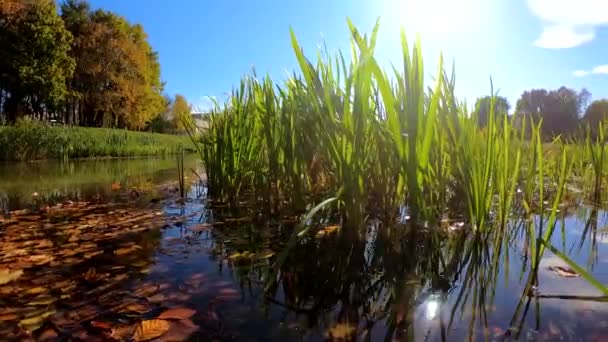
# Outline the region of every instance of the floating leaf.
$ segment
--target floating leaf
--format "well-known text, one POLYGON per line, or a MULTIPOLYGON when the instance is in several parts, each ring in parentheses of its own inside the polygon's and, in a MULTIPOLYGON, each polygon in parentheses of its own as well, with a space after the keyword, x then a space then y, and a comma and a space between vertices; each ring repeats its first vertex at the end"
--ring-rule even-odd
POLYGON ((114 339, 120 341, 127 341, 133 336, 136 326, 134 325, 120 325, 112 327, 110 336, 114 339))
POLYGON ((35 330, 41 326, 45 319, 49 317, 55 313, 55 311, 46 311, 39 315, 27 318, 24 319, 19 322, 19 325, 26 328, 27 329, 31 330, 35 330))
POLYGON ((7 313, 9 314, 0 314, 0 322, 5 321, 10 321, 15 320, 20 317, 16 314, 12 313, 7 313))
POLYGON ((338 231, 340 228, 340 226, 336 225, 332 225, 334 226, 328 226, 321 229, 317 232, 316 236, 317 238, 321 238, 329 234, 331 234, 338 231))
POLYGON ((162 336, 159 340, 162 342, 170 342, 185 341, 195 332, 199 329, 199 326, 195 324, 189 319, 183 319, 185 320, 174 321, 170 322, 171 326, 169 332, 162 336))
POLYGON ((15 270, 13 271, 5 268, 1 268, 0 271, 0 285, 3 285, 8 283, 17 279, 23 274, 23 270, 15 270))
POLYGON ((557 266, 551 266, 547 268, 552 271, 561 277, 570 278, 579 277, 580 275, 572 269, 567 267, 557 266))
POLYGON ((338 323, 333 327, 326 332, 326 336, 330 338, 337 339, 345 339, 352 335, 355 331, 357 329, 353 326, 347 323, 338 323))
POLYGON ((57 340, 59 336, 55 330, 51 329, 45 329, 39 336, 37 340, 39 342, 48 342, 55 341, 57 340))
POLYGON ((184 307, 177 307, 179 308, 175 308, 169 309, 165 311, 158 316, 158 319, 178 319, 176 320, 188 319, 193 316, 196 312, 197 311, 184 307))
POLYGON ((114 250, 114 254, 118 256, 129 254, 137 250, 142 249, 142 247, 137 245, 131 245, 133 246, 125 247, 114 250))
POLYGON ((41 295, 29 301, 28 305, 35 306, 42 306, 49 305, 57 301, 57 298, 53 297, 49 295, 41 295))
POLYGON ((169 322, 159 319, 154 319, 152 320, 147 320, 140 322, 134 333, 133 338, 134 341, 148 341, 159 337, 165 334, 169 330, 170 326, 169 322))
POLYGON ((119 312, 122 313, 133 313, 142 314, 150 311, 151 309, 152 308, 148 305, 140 303, 134 303, 126 306, 124 306, 126 307, 119 312))

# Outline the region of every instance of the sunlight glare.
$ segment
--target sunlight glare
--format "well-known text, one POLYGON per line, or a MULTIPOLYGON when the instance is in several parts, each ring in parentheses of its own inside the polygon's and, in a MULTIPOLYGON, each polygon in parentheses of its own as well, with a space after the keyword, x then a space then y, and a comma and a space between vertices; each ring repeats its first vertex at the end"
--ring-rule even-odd
POLYGON ((422 35, 447 34, 466 31, 476 25, 481 4, 479 0, 391 0, 390 6, 387 10, 388 14, 392 19, 404 26, 408 31, 411 30, 422 35))

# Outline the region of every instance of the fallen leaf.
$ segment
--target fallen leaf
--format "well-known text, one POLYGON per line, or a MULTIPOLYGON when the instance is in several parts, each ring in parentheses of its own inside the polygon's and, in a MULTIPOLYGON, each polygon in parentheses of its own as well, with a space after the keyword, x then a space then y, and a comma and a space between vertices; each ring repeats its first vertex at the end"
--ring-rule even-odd
POLYGON ((93 327, 98 328, 104 330, 110 330, 112 329, 112 325, 110 323, 101 321, 91 321, 90 324, 93 327))
POLYGON ((193 316, 196 312, 196 311, 188 308, 182 307, 177 307, 179 308, 175 308, 169 309, 165 311, 158 316, 158 319, 176 319, 178 320, 187 319, 193 316))
POLYGON ((171 326, 169 332, 158 339, 162 342, 168 342, 187 341, 190 336, 199 329, 199 326, 195 324, 189 319, 186 319, 178 321, 172 321, 171 326))
POLYGON ((48 342, 55 341, 57 340, 59 336, 55 330, 51 329, 46 329, 40 334, 37 340, 37 342, 48 342))
POLYGON ((567 278, 579 277, 580 275, 570 268, 559 266, 551 266, 547 268, 552 271, 558 275, 559 276, 567 278))
POLYGON ((111 185, 111 189, 114 191, 116 191, 120 190, 121 186, 119 182, 113 182, 111 185))
POLYGON ((321 238, 325 236, 326 235, 336 232, 340 229, 340 226, 336 225, 332 225, 334 226, 328 226, 321 229, 316 233, 316 237, 319 238, 321 238))
POLYGON ((15 320, 20 317, 16 314, 12 313, 7 313, 9 314, 0 314, 0 322, 5 321, 10 321, 15 320))
POLYGON ((35 306, 42 306, 49 305, 57 301, 57 298, 54 297, 49 295, 42 295, 33 299, 28 302, 28 305, 35 306))
POLYGON ((142 314, 150 311, 151 309, 152 308, 148 305, 141 303, 135 303, 127 305, 124 309, 123 309, 119 312, 122 313, 133 313, 142 314))
POLYGON ((48 311, 38 315, 24 319, 19 322, 19 325, 31 331, 35 330, 41 326, 45 319, 49 317, 55 313, 55 311, 48 311))
POLYGON ((156 319, 151 320, 147 320, 140 322, 133 336, 133 341, 148 341, 159 337, 165 334, 169 330, 170 326, 169 322, 164 320, 156 319))
POLYGON ((134 333, 135 327, 136 329, 135 325, 117 325, 119 326, 114 326, 111 330, 111 332, 110 336, 114 339, 118 341, 126 341, 130 340, 134 333))
POLYGON ((15 270, 13 271, 5 268, 1 268, 3 269, 0 269, 0 285, 3 285, 8 283, 17 279, 23 274, 23 270, 15 270))
POLYGON ((338 323, 333 327, 329 329, 326 333, 326 337, 337 339, 345 339, 349 337, 355 332, 356 328, 353 326, 347 323, 338 323))
POLYGON ((118 256, 129 254, 137 250, 142 249, 142 247, 137 245, 131 245, 133 246, 125 247, 114 250, 114 254, 118 256))

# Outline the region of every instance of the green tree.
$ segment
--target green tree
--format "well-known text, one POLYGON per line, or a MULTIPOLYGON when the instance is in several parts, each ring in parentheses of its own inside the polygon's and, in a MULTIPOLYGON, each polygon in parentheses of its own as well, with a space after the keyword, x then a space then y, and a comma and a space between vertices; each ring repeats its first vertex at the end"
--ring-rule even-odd
POLYGON ((542 89, 534 89, 524 92, 517 102, 516 109, 516 114, 520 121, 524 118, 528 118, 537 123, 542 120, 542 131, 543 136, 547 141, 559 135, 571 135, 575 133, 578 127, 579 119, 583 112, 590 95, 590 93, 585 89, 578 93, 574 90, 563 86, 558 89, 549 91, 542 89))
POLYGON ((583 118, 583 121, 588 124, 593 132, 595 132, 600 122, 605 121, 608 117, 608 99, 603 99, 599 100, 593 101, 589 107, 587 107, 585 114, 583 118))
POLYGON ((28 114, 43 118, 47 117, 56 111, 62 103, 67 93, 66 80, 71 77, 74 69, 74 60, 69 56, 70 44, 72 40, 71 34, 65 29, 63 21, 58 15, 54 0, 39 0, 35 1, 19 0, 1 0, 0 5, 0 76, 1 102, 7 121, 14 122, 19 115, 28 114))
MULTIPOLYGON (((483 127, 487 126, 491 110, 492 96, 484 96, 476 100, 475 109, 475 113, 477 114, 479 127, 483 127)), ((505 97, 497 96, 494 99, 494 112, 495 118, 499 118, 508 113, 510 106, 507 99, 505 97)))

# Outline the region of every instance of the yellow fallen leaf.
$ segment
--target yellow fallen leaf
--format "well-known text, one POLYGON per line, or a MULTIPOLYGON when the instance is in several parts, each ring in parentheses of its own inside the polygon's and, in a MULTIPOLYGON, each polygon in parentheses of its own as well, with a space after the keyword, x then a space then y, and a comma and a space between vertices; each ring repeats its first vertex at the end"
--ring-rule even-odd
POLYGON ((340 228, 340 226, 336 225, 332 226, 328 226, 321 229, 317 232, 316 237, 319 238, 324 237, 324 236, 335 232, 339 230, 340 228))
POLYGON ((133 336, 133 341, 148 341, 159 337, 165 334, 169 330, 170 326, 169 322, 159 319, 155 319, 151 320, 147 320, 140 322, 133 336))
POLYGON ((338 323, 333 327, 326 332, 326 337, 336 339, 345 339, 349 337, 355 332, 356 329, 357 328, 347 323, 338 323))
POLYGON ((10 270, 5 268, 1 268, 3 269, 0 269, 0 285, 3 285, 8 283, 17 279, 23 274, 23 270, 10 270))

